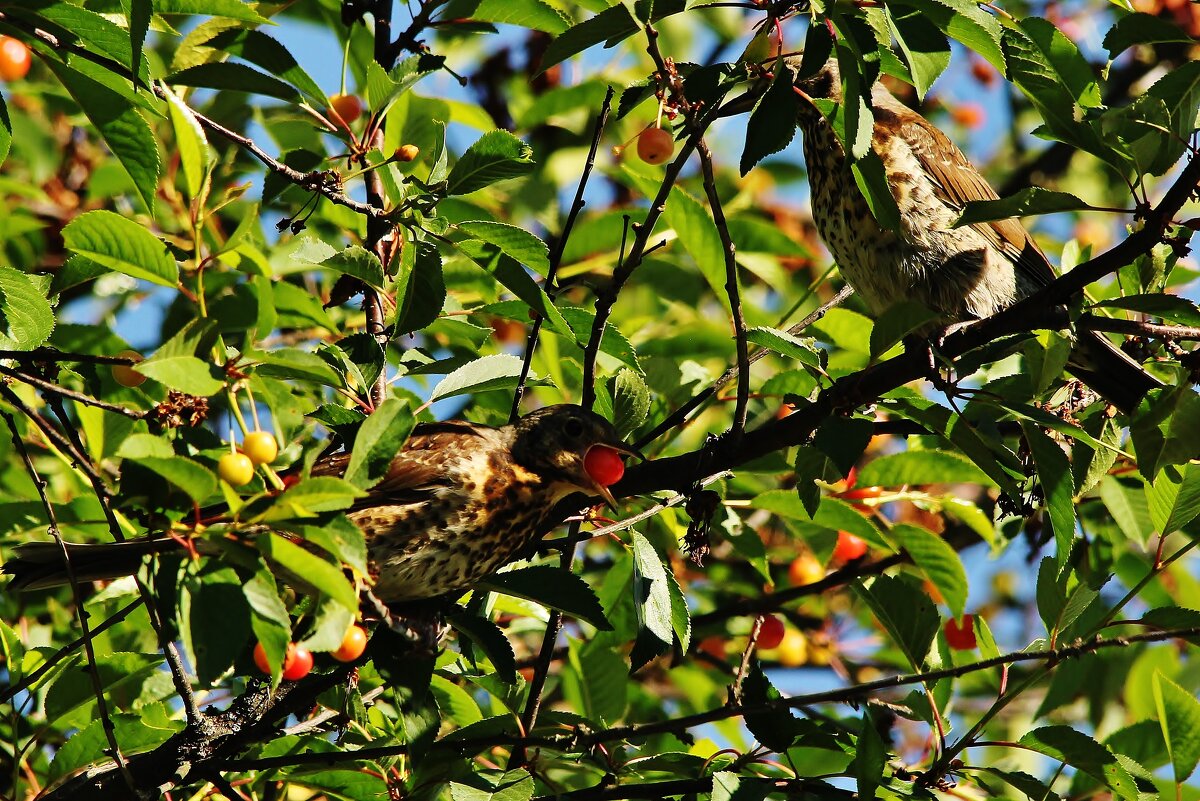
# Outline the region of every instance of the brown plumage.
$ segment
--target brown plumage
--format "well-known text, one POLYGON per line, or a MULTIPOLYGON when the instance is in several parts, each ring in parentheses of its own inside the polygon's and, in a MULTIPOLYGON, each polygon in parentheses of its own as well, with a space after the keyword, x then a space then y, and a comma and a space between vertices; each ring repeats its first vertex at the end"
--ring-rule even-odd
MULTIPOLYGON (((622 442, 609 422, 578 406, 561 405, 542 408, 509 425, 496 428, 459 421, 418 425, 392 462, 385 477, 346 513, 364 532, 375 595, 386 603, 426 599, 465 589, 525 551, 535 542, 555 505, 573 492, 600 496, 612 504, 611 493, 591 479, 584 467, 584 457, 591 446, 602 445, 633 456, 637 452, 622 442)), ((144 555, 179 548, 173 540, 160 538, 91 545, 70 545, 72 565, 79 580, 111 578, 136 572, 144 555)), ((2 571, 13 576, 8 589, 48 587, 67 582, 61 552, 55 543, 31 543, 19 546, 2 571)), ((338 454, 319 461, 312 469, 312 476, 342 476, 349 462, 349 454, 338 454)))
MULTIPOLYGON (((899 211, 900 229, 896 232, 880 229, 848 167, 844 151, 827 120, 813 104, 801 101, 798 117, 810 181, 814 222, 844 277, 876 316, 902 300, 916 300, 940 315, 943 325, 991 316, 1050 283, 1056 275, 1047 258, 1020 222, 1008 219, 953 228, 967 202, 998 199, 998 195, 964 155, 939 129, 899 101, 879 83, 870 92, 874 119, 871 146, 880 159, 899 211)), ((1105 398, 1129 413, 1147 391, 1162 385, 1097 332, 1079 332, 1069 365, 1073 373, 1105 398)), ((836 59, 830 59, 818 73, 797 83, 809 97, 842 101, 842 85, 836 59)))

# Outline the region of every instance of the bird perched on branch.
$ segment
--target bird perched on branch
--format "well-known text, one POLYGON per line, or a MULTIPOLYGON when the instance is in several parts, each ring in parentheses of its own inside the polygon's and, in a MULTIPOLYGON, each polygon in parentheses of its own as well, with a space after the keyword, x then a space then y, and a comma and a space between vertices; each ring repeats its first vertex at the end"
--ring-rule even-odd
MULTIPOLYGON (((1010 219, 953 227, 968 201, 998 200, 998 195, 958 148, 939 129, 898 100, 878 82, 871 89, 872 124, 871 147, 882 163, 887 182, 899 212, 899 230, 887 230, 876 221, 851 171, 844 148, 818 106, 801 98, 797 121, 803 133, 815 225, 846 280, 876 316, 898 302, 914 299, 936 313, 944 325, 989 317, 1048 285, 1056 277, 1048 259, 1019 221, 1010 219)), ((1131 412, 1148 391, 1163 385, 1096 331, 1078 332, 1067 368, 1095 391, 1125 412, 1131 412)), ((801 77, 796 86, 808 98, 843 102, 843 86, 836 58, 830 58, 812 77, 801 77)))
MULTIPOLYGON (((609 421, 576 405, 558 405, 536 410, 510 425, 492 427, 457 421, 418 425, 391 463, 386 475, 346 512, 364 533, 374 594, 385 603, 421 600, 463 590, 518 556, 537 540, 557 503, 573 493, 597 495, 614 504, 611 492, 590 475, 584 461, 592 447, 610 448, 621 454, 643 457, 621 440, 609 421)), ((78 581, 113 578, 136 573, 145 555, 176 550, 183 546, 174 539, 159 537, 112 543, 68 545, 72 569, 78 581)), ((14 557, 3 564, 3 572, 13 576, 8 589, 48 587, 67 583, 68 575, 58 543, 27 543, 16 548, 14 557)), ((341 476, 349 465, 349 454, 338 454, 316 462, 312 476, 341 476)))

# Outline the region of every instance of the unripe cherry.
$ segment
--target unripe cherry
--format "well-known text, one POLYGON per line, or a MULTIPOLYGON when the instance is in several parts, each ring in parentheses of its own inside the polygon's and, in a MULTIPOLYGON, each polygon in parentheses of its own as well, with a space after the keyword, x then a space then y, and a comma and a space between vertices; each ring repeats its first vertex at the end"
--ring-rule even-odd
POLYGON ((638 156, 646 163, 652 165, 660 165, 666 162, 672 155, 674 148, 674 140, 669 132, 660 128, 647 128, 638 136, 637 145, 638 156))

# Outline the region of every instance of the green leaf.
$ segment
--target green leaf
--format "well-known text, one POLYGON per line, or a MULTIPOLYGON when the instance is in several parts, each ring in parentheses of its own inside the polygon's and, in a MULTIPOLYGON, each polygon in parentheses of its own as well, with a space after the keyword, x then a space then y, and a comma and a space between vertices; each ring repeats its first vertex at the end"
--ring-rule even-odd
POLYGON ((349 483, 361 489, 368 489, 385 476, 395 455, 399 452, 414 426, 415 421, 406 401, 395 398, 388 398, 368 417, 359 430, 347 469, 343 478, 349 483))
POLYGON ((1118 796, 1135 801, 1139 796, 1133 779, 1110 751, 1090 737, 1068 726, 1058 725, 1038 728, 1024 735, 1019 741, 1021 745, 1074 767, 1116 792, 1118 796))
MULTIPOLYGON (((153 210, 158 183, 161 173, 161 163, 157 141, 149 125, 129 101, 111 89, 60 62, 47 59, 45 62, 56 75, 92 123, 132 180, 137 192, 147 209, 153 210)), ((150 232, 128 219, 120 218, 130 226, 136 227, 144 237, 154 238, 150 232)), ((129 274, 160 283, 165 283, 153 276, 164 277, 152 270, 150 275, 129 274)), ((94 211, 84 215, 71 223, 68 228, 80 219, 107 212, 94 211)), ((164 285, 174 285, 175 266, 171 259, 171 282, 164 285)), ((119 267, 111 267, 123 272, 119 267)))
MULTIPOLYGON (((87 666, 80 664, 64 672, 47 691, 44 704, 46 722, 52 722, 86 703, 95 703, 95 691, 87 666)), ((143 679, 163 663, 159 654, 117 653, 96 655, 95 668, 101 685, 109 693, 143 679)))
POLYGON ((397 284, 404 289, 397 298, 398 312, 396 328, 397 335, 409 333, 426 327, 438 318, 446 299, 447 293, 443 277, 442 260, 436 246, 424 241, 409 242, 401 253, 401 272, 396 276, 397 284))
POLYGON ((650 391, 643 378, 636 372, 627 368, 621 368, 613 380, 613 421, 619 437, 626 438, 645 422, 650 408, 650 391))
POLYGON ((944 33, 983 57, 1003 74, 1006 68, 1004 55, 1001 49, 1001 28, 995 17, 986 12, 971 0, 936 0, 932 2, 910 3, 896 3, 900 7, 910 7, 925 17, 944 33))
POLYGON ((311 517, 314 513, 341 510, 351 505, 355 499, 366 495, 361 490, 343 479, 332 476, 319 476, 305 479, 293 485, 277 498, 263 519, 268 521, 295 518, 311 517))
POLYGON ((8 110, 2 95, 0 95, 0 165, 2 165, 7 157, 11 146, 12 138, 12 125, 8 110))
POLYGON ((301 96, 298 90, 286 82, 242 64, 230 62, 212 62, 191 67, 171 75, 167 80, 169 84, 257 94, 291 102, 300 102, 301 96))
POLYGON ((147 468, 183 491, 198 504, 213 495, 218 489, 217 476, 210 470, 204 466, 183 456, 176 455, 168 458, 152 457, 143 457, 129 460, 147 468))
POLYGON ((899 301, 888 308, 877 320, 871 331, 870 355, 873 360, 878 358, 907 336, 922 329, 932 322, 938 319, 938 315, 920 302, 914 301, 899 301))
POLYGON ((271 565, 281 567, 289 581, 300 581, 305 586, 311 587, 350 610, 358 610, 358 597, 352 585, 347 581, 340 568, 314 555, 283 537, 273 533, 258 536, 256 541, 259 549, 271 565))
POLYGON ((51 336, 55 322, 54 313, 44 294, 28 275, 6 266, 0 266, 0 349, 29 351, 41 345, 51 336))
POLYGON ((1138 478, 1121 478, 1106 474, 1099 484, 1100 498, 1114 521, 1125 536, 1144 545, 1148 542, 1154 528, 1151 520, 1146 493, 1142 491, 1143 482, 1138 478))
POLYGON ((1190 299, 1176 295, 1154 293, 1125 296, 1100 302, 1095 305, 1101 308, 1115 308, 1129 310, 1151 315, 1189 326, 1200 326, 1200 308, 1190 299))
POLYGON ((756 105, 748 120, 744 147, 739 166, 740 173, 743 177, 766 156, 779 152, 788 146, 794 138, 797 130, 795 123, 798 110, 798 101, 794 91, 795 72, 788 66, 781 63, 770 86, 756 105))
POLYGON ((1183 783, 1191 776, 1200 760, 1200 703, 1192 693, 1184 689, 1159 671, 1155 671, 1153 682, 1153 691, 1159 719, 1172 764, 1176 783, 1183 783))
POLYGON ((858 187, 867 203, 874 218, 882 229, 892 231, 900 231, 900 217, 898 207, 890 189, 882 162, 872 149, 851 164, 851 171, 858 187))
POLYGON ((479 586, 487 590, 526 599, 585 621, 598 629, 607 631, 613 629, 606 618, 593 590, 578 575, 550 566, 541 565, 521 568, 494 574, 480 581, 479 586))
POLYGON ((910 555, 914 563, 940 592, 955 618, 961 617, 964 612, 968 594, 967 576, 958 553, 939 536, 923 528, 907 524, 895 524, 888 533, 904 551, 910 555))
POLYGON ((469 613, 460 613, 449 616, 448 621, 455 630, 469 638, 474 645, 480 648, 490 661, 501 679, 511 685, 516 679, 516 666, 515 655, 511 644, 499 627, 489 620, 469 613))
POLYGON ((534 790, 534 782, 532 777, 526 770, 519 769, 506 772, 490 781, 476 773, 474 781, 485 786, 479 787, 457 782, 449 782, 450 796, 452 801, 530 801, 534 790))
MULTIPOLYGON (((509 354, 493 354, 470 362, 450 373, 436 385, 430 395, 430 402, 462 394, 475 393, 505 389, 511 389, 516 386, 522 367, 522 360, 509 354)), ((536 380, 536 376, 531 371, 530 378, 536 380)))
POLYGON ((245 29, 234 29, 222 32, 207 42, 206 46, 243 59, 261 67, 270 75, 283 79, 304 94, 305 98, 319 109, 323 109, 328 99, 320 87, 298 63, 288 50, 279 42, 261 31, 245 29))
POLYGON ((913 670, 918 672, 924 669, 926 658, 940 625, 939 617, 933 602, 925 592, 907 577, 882 575, 877 577, 868 585, 859 583, 855 586, 856 594, 867 603, 876 619, 900 648, 913 670))
POLYGON ((225 389, 224 375, 217 367, 194 356, 183 355, 160 358, 156 356, 134 365, 134 370, 155 380, 170 388, 192 395, 203 397, 209 397, 225 389))
MULTIPOLYGON (((747 728, 761 744, 773 751, 785 752, 795 741, 799 731, 799 722, 786 707, 746 713, 744 717, 747 728)), ((767 704, 780 700, 782 696, 765 675, 757 659, 751 662, 751 669, 746 675, 742 686, 743 702, 746 706, 767 704)))
POLYGON ((383 289, 385 285, 384 270, 379 258, 373 253, 357 245, 352 245, 343 250, 336 253, 320 262, 321 266, 328 268, 337 272, 357 278, 372 287, 383 289))
POLYGON ((1168 465, 1161 470, 1152 482, 1146 482, 1145 489, 1150 517, 1156 531, 1162 535, 1176 532, 1200 515, 1200 463, 1192 462, 1181 465, 1168 465))
POLYGON ((468 240, 457 243, 459 248, 482 268, 488 272, 502 285, 523 301, 536 313, 546 318, 550 326, 559 333, 570 336, 572 332, 568 323, 545 292, 518 261, 501 251, 497 246, 483 243, 477 240, 468 240))
POLYGON ((873 523, 847 503, 839 499, 828 497, 821 498, 820 503, 815 513, 810 515, 801 499, 794 490, 770 490, 754 497, 750 504, 755 508, 764 509, 780 516, 803 522, 810 522, 814 525, 832 532, 845 530, 867 541, 873 546, 890 552, 894 550, 891 544, 885 540, 873 523))
POLYGON ((1190 45, 1194 43, 1194 39, 1178 26, 1169 20, 1144 12, 1137 12, 1121 17, 1105 35, 1102 44, 1109 53, 1110 60, 1115 59, 1120 53, 1137 44, 1181 43, 1190 45))
POLYGON ((989 486, 996 485, 974 464, 954 451, 918 450, 909 450, 883 456, 868 463, 858 474, 857 486, 868 486, 898 487, 904 485, 920 485, 938 483, 973 483, 989 486))
POLYGON ((190 660, 195 668, 197 679, 201 686, 210 687, 232 667, 238 656, 244 653, 252 633, 250 609, 239 576, 232 568, 224 567, 204 572, 197 581, 188 581, 181 593, 180 616, 184 624, 182 633, 190 660))
POLYGON ((312 381, 328 386, 338 388, 344 387, 345 383, 341 376, 317 355, 294 348, 280 348, 271 351, 247 353, 248 357, 258 362, 255 372, 260 375, 279 378, 312 381))
POLYGON ((528 29, 537 30, 557 36, 567 31, 571 25, 571 20, 559 10, 543 0, 468 0, 450 4, 442 15, 448 18, 469 18, 476 21, 513 25, 528 29))
MULTIPOLYGON (((118 712, 110 716, 114 735, 121 747, 123 755, 132 755, 151 750, 164 743, 173 735, 182 730, 185 724, 182 720, 172 720, 165 703, 155 702, 138 707, 137 713, 118 712)), ((92 763, 102 762, 106 759, 105 752, 109 747, 104 720, 95 719, 76 732, 55 751, 47 775, 52 781, 92 763)))
POLYGON ((139 54, 135 61, 130 33, 104 16, 88 9, 72 4, 42 0, 24 0, 23 6, 37 11, 41 17, 69 32, 70 37, 85 45, 87 49, 107 57, 124 66, 130 66, 142 87, 148 84, 149 72, 145 59, 139 54))
POLYGON ((212 159, 211 153, 203 130, 191 109, 177 97, 168 86, 163 92, 167 101, 181 165, 183 169, 188 196, 194 199, 199 196, 212 159))
MULTIPOLYGON (((864 709, 856 743, 857 747, 852 768, 855 776, 859 798, 870 799, 876 797, 876 789, 884 782, 883 775, 885 766, 889 756, 888 749, 882 738, 878 729, 880 722, 875 715, 871 704, 867 704, 864 709)), ((882 716, 886 720, 891 720, 892 714, 886 711, 882 716)))
MULTIPOLYGON (((657 642, 653 653, 660 653, 674 643, 671 593, 666 572, 659 554, 645 537, 636 531, 631 531, 631 542, 634 559, 634 574, 633 587, 635 608, 637 612, 639 631, 648 632, 657 642)), ((630 667, 635 670, 643 666, 634 658, 630 667)))
POLYGON ((258 14, 253 7, 240 0, 154 0, 155 13, 167 15, 175 14, 184 15, 207 15, 234 19, 255 24, 271 24, 268 19, 258 14))
POLYGON ((821 350, 817 347, 815 339, 810 337, 798 337, 785 331, 763 326, 750 328, 747 332, 747 340, 789 358, 794 359, 813 367, 821 368, 821 350))
POLYGON ((958 220, 954 223, 954 227, 983 223, 1011 218, 1068 211, 1084 210, 1091 208, 1090 204, 1069 193, 1047 190, 1040 187, 1027 187, 1008 197, 997 200, 967 202, 958 220))
POLYGON ((518 177, 527 174, 534 169, 531 147, 507 131, 497 130, 486 134, 468 148, 452 168, 447 178, 446 195, 461 195, 473 192, 502 180, 518 177))
POLYGON ((919 98, 924 98, 931 86, 947 67, 950 61, 950 48, 946 37, 924 12, 911 8, 899 8, 885 7, 884 9, 890 30, 900 47, 910 71, 919 98))
POLYGON ((362 530, 357 526, 343 513, 328 519, 322 519, 319 525, 289 524, 287 528, 304 540, 322 548, 335 557, 338 561, 351 567, 359 576, 366 576, 368 572, 366 561, 366 546, 362 530))
POLYGON ((624 657, 611 647, 599 641, 584 643, 573 641, 568 654, 569 670, 565 670, 562 677, 563 695, 573 709, 591 720, 609 722, 619 720, 625 713, 628 702, 628 678, 629 668, 624 657))
POLYGON ((174 287, 178 281, 178 267, 167 246, 143 226, 131 219, 107 210, 98 210, 85 213, 71 221, 61 232, 67 248, 85 256, 109 269, 165 286, 174 287))
POLYGON ((639 25, 625 4, 616 4, 602 11, 593 18, 572 26, 551 40, 542 58, 540 69, 543 72, 569 58, 601 42, 618 42, 637 32, 639 25))
POLYGON ((1075 536, 1075 515, 1073 495, 1074 485, 1069 461, 1062 449, 1036 426, 1022 420, 1021 427, 1033 457, 1056 544, 1056 557, 1060 570, 1066 568, 1075 536))
POLYGON ((543 241, 531 233, 519 227, 503 223, 488 221, 467 221, 456 224, 457 228, 473 238, 492 245, 521 264, 533 270, 543 277, 547 275, 550 267, 548 248, 543 241))

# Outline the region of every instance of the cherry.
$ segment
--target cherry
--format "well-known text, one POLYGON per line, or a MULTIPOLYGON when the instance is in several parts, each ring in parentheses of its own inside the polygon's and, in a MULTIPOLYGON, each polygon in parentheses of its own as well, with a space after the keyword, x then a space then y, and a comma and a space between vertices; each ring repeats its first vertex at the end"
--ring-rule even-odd
POLYGON ((824 578, 825 570, 819 561, 811 554, 805 553, 793 560, 789 567, 788 574, 790 582, 793 586, 799 586, 814 583, 824 578))
POLYGON ((794 630, 788 630, 777 648, 776 656, 780 664, 786 667, 796 667, 805 664, 808 660, 808 640, 804 633, 794 630))
MULTIPOLYGON (((116 364, 111 367, 114 380, 120 385, 131 388, 139 386, 147 380, 146 376, 134 370, 131 365, 116 364)), ((117 356, 140 362, 143 358, 137 351, 125 350, 120 352, 117 356)))
POLYGON ((255 431, 246 435, 242 445, 242 451, 254 465, 267 464, 274 461, 278 453, 278 445, 274 436, 269 433, 261 431, 255 431))
POLYGON ((646 163, 652 165, 660 165, 666 162, 672 155, 674 148, 674 140, 669 132, 660 128, 647 128, 639 134, 637 142, 637 154, 646 163))
POLYGON ((341 662, 351 662, 359 658, 366 648, 368 638, 365 630, 357 625, 352 625, 347 631, 339 648, 332 652, 333 658, 341 662))
POLYGON ((416 145, 410 144, 404 144, 394 150, 393 158, 398 161, 405 162, 411 162, 417 159, 420 154, 420 150, 416 145))
MULTIPOLYGON (((253 659, 256 665, 261 672, 267 675, 271 675, 271 669, 262 642, 257 642, 253 651, 253 659)), ((282 670, 286 671, 293 665, 295 658, 294 644, 289 644, 284 659, 282 670)))
POLYGON ((293 643, 288 646, 288 656, 291 662, 285 657, 285 665, 282 672, 282 678, 291 681, 295 681, 303 678, 308 675, 313 666, 313 657, 310 651, 293 643))
POLYGON ((32 60, 29 48, 22 41, 6 36, 0 36, 0 78, 6 81, 12 81, 24 78, 29 72, 32 60))
POLYGON ((596 445, 589 449, 584 458, 584 467, 589 476, 600 486, 607 487, 618 482, 623 476, 625 467, 620 455, 616 450, 602 445, 596 445))
POLYGON ((838 539, 833 552, 833 559, 842 563, 854 561, 861 558, 866 554, 868 547, 865 541, 847 531, 838 531, 838 539))
POLYGON ((336 123, 338 118, 348 126, 355 121, 363 114, 363 103, 356 95, 342 94, 335 94, 330 97, 330 105, 331 115, 336 123))
POLYGON ((785 627, 782 621, 774 615, 767 615, 762 618, 757 641, 758 647, 764 649, 774 649, 783 641, 785 633, 785 627))
POLYGON ((241 453, 226 453, 218 460, 218 472, 221 478, 234 487, 239 487, 248 483, 254 475, 254 464, 249 457, 241 453))
POLYGON ((976 636, 974 631, 972 614, 964 614, 960 623, 953 618, 947 620, 944 629, 947 642, 952 649, 959 650, 974 650, 977 646, 976 636))

